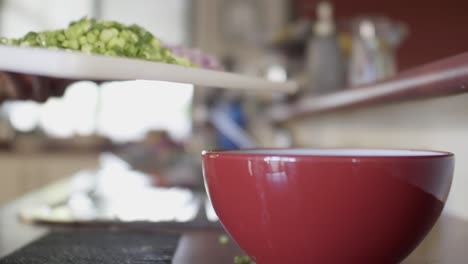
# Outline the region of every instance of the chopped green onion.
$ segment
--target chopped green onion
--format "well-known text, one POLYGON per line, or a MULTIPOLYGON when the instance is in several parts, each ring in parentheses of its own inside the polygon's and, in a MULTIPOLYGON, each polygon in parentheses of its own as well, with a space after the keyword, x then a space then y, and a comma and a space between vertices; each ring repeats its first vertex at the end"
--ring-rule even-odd
POLYGON ((127 26, 114 21, 100 21, 93 19, 83 18, 79 20, 71 22, 66 29, 38 32, 30 32, 18 39, 11 39, 0 37, 0 45, 14 45, 26 47, 38 47, 58 49, 65 49, 83 52, 88 54, 92 53, 110 56, 118 56, 143 59, 186 66, 195 66, 189 59, 177 57, 169 50, 162 45, 161 41, 148 31, 140 26, 136 25, 127 26))

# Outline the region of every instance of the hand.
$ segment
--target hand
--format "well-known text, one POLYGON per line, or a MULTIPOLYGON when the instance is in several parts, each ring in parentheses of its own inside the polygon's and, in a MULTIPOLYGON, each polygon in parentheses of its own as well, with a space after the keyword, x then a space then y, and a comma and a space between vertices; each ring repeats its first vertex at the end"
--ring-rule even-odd
POLYGON ((69 85, 74 81, 70 80, 25 74, 6 72, 0 72, 0 103, 9 100, 31 100, 39 102, 44 102, 51 97, 62 97, 67 86, 69 85))

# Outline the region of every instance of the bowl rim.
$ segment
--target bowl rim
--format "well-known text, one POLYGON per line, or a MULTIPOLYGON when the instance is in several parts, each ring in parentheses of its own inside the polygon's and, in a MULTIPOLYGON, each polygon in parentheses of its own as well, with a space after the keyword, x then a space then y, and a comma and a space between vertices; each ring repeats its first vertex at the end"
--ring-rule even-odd
POLYGON ((208 156, 241 157, 247 156, 266 157, 280 157, 313 158, 357 158, 361 159, 372 158, 372 159, 379 158, 395 158, 397 159, 402 158, 406 159, 417 158, 431 158, 454 157, 453 153, 445 151, 434 150, 414 149, 392 148, 354 148, 349 148, 259 148, 237 149, 228 149, 202 150, 202 157, 208 156), (378 153, 378 155, 371 155, 371 153, 378 153))

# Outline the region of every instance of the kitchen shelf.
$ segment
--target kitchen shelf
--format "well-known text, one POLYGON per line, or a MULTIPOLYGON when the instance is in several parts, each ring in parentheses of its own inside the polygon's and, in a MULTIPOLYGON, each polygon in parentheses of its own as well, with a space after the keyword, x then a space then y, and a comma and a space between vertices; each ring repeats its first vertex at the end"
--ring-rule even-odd
POLYGON ((339 92, 322 95, 312 96, 301 98, 296 102, 288 105, 272 107, 269 111, 269 115, 275 123, 281 123, 301 118, 333 111, 383 104, 437 97, 441 97, 468 92, 468 52, 462 54, 428 64, 403 72, 390 79, 375 83, 339 92))

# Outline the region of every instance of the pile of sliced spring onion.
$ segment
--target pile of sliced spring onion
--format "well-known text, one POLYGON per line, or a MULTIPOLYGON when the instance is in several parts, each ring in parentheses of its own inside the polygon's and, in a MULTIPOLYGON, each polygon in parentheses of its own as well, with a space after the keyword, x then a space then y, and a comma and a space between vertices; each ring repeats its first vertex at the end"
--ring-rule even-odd
POLYGON ((18 39, 11 39, 0 37, 0 44, 28 47, 37 47, 63 49, 83 52, 89 54, 96 54, 127 57, 174 64, 185 66, 194 66, 190 60, 176 56, 168 49, 163 46, 160 40, 148 31, 137 25, 127 26, 114 21, 102 21, 86 18, 81 19, 70 23, 66 29, 37 32, 30 32, 18 39))

